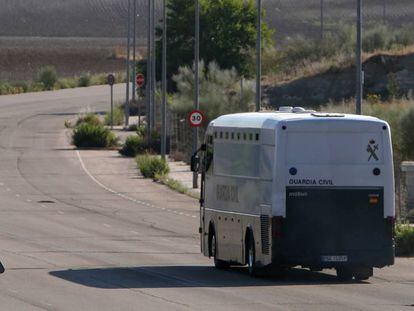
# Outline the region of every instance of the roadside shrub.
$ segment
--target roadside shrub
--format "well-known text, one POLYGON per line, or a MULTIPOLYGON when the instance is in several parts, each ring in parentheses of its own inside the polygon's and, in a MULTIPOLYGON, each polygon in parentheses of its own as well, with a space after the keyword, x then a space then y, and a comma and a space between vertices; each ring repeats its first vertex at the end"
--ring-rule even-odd
POLYGON ((3 82, 1 83, 0 84, 0 95, 4 95, 11 94, 12 90, 12 86, 8 83, 7 82, 3 82))
POLYGON ((78 86, 81 87, 87 87, 91 85, 91 77, 89 73, 82 73, 78 80, 78 86))
POLYGON ((136 131, 139 136, 144 137, 146 136, 146 133, 147 129, 145 125, 140 125, 142 126, 137 127, 136 131))
POLYGON ((364 34, 363 43, 363 50, 366 52, 373 52, 376 50, 384 50, 389 48, 394 40, 394 36, 393 32, 389 30, 385 25, 381 25, 376 27, 368 29, 364 34))
POLYGON ((165 175, 169 173, 169 168, 168 163, 157 156, 154 156, 147 154, 143 155, 141 155, 136 158, 137 165, 140 170, 142 175, 146 178, 155 178, 156 175, 165 175))
POLYGON ((397 224, 396 227, 395 244, 396 242, 396 255, 399 256, 413 256, 414 254, 414 227, 412 227, 408 224, 397 224))
POLYGON ((23 81, 19 81, 19 82, 14 83, 14 86, 20 90, 21 92, 25 93, 29 91, 29 84, 27 82, 23 81))
POLYGON ((92 113, 88 113, 82 116, 81 116, 77 119, 76 126, 78 126, 84 123, 85 123, 96 126, 102 125, 102 123, 98 116, 96 114, 92 113))
POLYGON ((98 74, 90 76, 90 85, 103 85, 107 84, 107 75, 103 74, 98 74))
POLYGON ((59 78, 56 84, 56 87, 60 89, 62 89, 75 88, 77 85, 76 80, 73 78, 61 78, 60 80, 59 78))
POLYGON ((31 84, 30 89, 31 92, 39 92, 44 91, 44 87, 43 83, 38 82, 36 83, 31 84))
POLYGON ((414 209, 410 210, 407 214, 406 217, 409 221, 414 223, 414 209))
MULTIPOLYGON (((118 126, 123 124, 124 122, 124 113, 122 108, 118 106, 113 108, 113 125, 118 126)), ((106 125, 111 125, 111 111, 109 111, 105 114, 104 121, 106 125)))
MULTIPOLYGON (((206 112, 207 121, 224 114, 239 112, 244 112, 253 111, 254 105, 255 83, 250 80, 244 80, 244 89, 241 93, 240 78, 235 69, 229 70, 222 70, 215 62, 209 63, 207 67, 203 62, 200 62, 200 78, 200 86, 201 94, 200 109, 206 112)), ((174 94, 170 101, 172 111, 185 118, 194 106, 193 99, 194 101, 194 72, 192 68, 188 67, 180 67, 178 73, 172 77, 177 86, 178 92, 174 94)))
POLYGON ((42 68, 41 68, 39 72, 39 82, 41 82, 47 90, 52 90, 57 81, 57 73, 55 67, 51 66, 47 66, 42 68))
POLYGON ((82 123, 74 129, 73 136, 73 142, 76 147, 91 148, 102 148, 115 146, 117 143, 117 139, 115 135, 108 129, 101 125, 94 125, 86 123, 82 123))
POLYGON ((134 157, 139 154, 143 153, 147 147, 147 145, 143 137, 141 136, 136 135, 132 136, 128 136, 122 148, 119 152, 121 154, 128 157, 134 157))

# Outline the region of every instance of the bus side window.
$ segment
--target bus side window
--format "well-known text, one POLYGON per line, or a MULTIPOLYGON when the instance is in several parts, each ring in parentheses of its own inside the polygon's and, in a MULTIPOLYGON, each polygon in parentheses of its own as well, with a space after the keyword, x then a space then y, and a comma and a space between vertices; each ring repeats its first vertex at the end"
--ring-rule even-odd
POLYGON ((212 135, 208 135, 207 140, 207 148, 205 152, 204 161, 204 169, 207 174, 211 175, 212 173, 213 160, 214 150, 214 146, 213 137, 212 135))

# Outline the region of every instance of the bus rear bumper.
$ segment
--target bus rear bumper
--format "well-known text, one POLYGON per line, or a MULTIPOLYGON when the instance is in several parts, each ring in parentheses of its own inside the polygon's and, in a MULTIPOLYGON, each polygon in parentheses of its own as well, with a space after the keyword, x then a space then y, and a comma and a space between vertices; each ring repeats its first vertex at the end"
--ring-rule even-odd
POLYGON ((272 265, 277 266, 301 266, 305 268, 310 268, 315 270, 333 268, 344 266, 360 266, 380 268, 394 264, 394 247, 390 247, 378 250, 355 250, 318 253, 319 254, 303 254, 288 252, 274 251, 272 255, 272 265))

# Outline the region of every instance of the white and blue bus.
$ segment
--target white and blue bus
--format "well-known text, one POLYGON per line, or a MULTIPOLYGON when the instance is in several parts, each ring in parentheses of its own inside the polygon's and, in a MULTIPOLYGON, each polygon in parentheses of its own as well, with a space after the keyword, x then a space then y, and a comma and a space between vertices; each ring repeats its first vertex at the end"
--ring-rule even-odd
POLYGON ((221 268, 233 265, 247 265, 250 274, 254 275, 268 270, 299 266, 316 271, 329 268, 335 268, 340 279, 366 280, 373 275, 373 269, 394 264, 394 221, 395 215, 393 161, 390 128, 387 123, 374 117, 310 112, 303 109, 286 107, 281 112, 245 113, 221 116, 209 124, 206 134, 206 140, 199 153, 200 158, 195 155, 192 160, 192 168, 201 172, 202 180, 200 219, 201 249, 205 256, 213 257, 216 267, 221 268))

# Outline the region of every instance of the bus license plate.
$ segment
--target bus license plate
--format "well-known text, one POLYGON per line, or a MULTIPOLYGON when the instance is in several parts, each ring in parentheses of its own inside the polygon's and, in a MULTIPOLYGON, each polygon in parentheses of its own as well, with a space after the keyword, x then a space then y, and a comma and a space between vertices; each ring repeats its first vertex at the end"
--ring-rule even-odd
POLYGON ((322 256, 321 258, 322 262, 348 262, 348 256, 346 255, 342 255, 344 256, 322 256))

